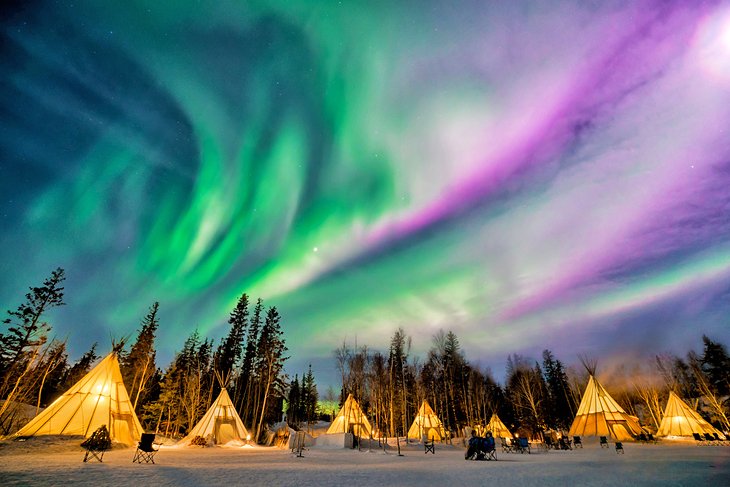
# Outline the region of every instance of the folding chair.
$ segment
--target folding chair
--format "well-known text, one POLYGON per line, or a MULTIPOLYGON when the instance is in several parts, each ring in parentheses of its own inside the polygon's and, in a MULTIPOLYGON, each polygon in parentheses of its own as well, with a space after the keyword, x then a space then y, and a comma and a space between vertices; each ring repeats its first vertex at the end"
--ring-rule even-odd
POLYGON ((693 433, 693 436, 694 440, 698 443, 695 443, 699 446, 707 444, 707 443, 701 435, 697 433, 693 433))
POLYGON ((155 464, 154 457, 158 450, 154 448, 153 444, 155 437, 155 433, 143 433, 139 442, 133 459, 133 463, 151 463, 155 464))
POLYGON ((106 425, 103 425, 92 433, 93 434, 80 445, 86 450, 83 462, 87 462, 95 459, 100 462, 103 462, 104 453, 111 448, 111 441, 108 429, 107 429, 106 425))
POLYGON ((582 441, 580 436, 573 436, 573 445, 575 448, 579 448, 577 447, 583 448, 582 441))
MULTIPOLYGON (((559 440, 558 445, 556 445, 556 449, 567 450, 572 450, 570 439, 566 437, 561 437, 559 440)), ((578 444, 582 449, 582 445, 579 440, 578 444)))
POLYGON ((435 455, 435 449, 434 438, 432 437, 430 441, 428 440, 424 437, 424 453, 426 454, 430 452, 435 455))
POLYGON ((609 448, 608 442, 606 436, 600 436, 600 444, 601 448, 609 448))
POLYGON ((548 451, 553 448, 557 449, 557 445, 554 444, 552 439, 553 438, 548 435, 547 434, 544 438, 544 447, 546 451, 548 451))
POLYGON ((617 454, 619 453, 624 454, 624 450, 623 447, 622 442, 616 441, 615 444, 615 449, 617 454))
POLYGON ((489 436, 491 437, 485 438, 485 454, 486 452, 485 459, 488 460, 492 460, 497 461, 496 450, 496 445, 493 437, 489 436))
POLYGON ((523 454, 526 452, 529 454, 531 453, 530 447, 530 443, 526 437, 520 437, 518 438, 517 447, 518 451, 523 454))
POLYGON ((507 438, 501 437, 501 444, 502 450, 504 453, 508 453, 512 452, 512 447, 511 443, 507 438))

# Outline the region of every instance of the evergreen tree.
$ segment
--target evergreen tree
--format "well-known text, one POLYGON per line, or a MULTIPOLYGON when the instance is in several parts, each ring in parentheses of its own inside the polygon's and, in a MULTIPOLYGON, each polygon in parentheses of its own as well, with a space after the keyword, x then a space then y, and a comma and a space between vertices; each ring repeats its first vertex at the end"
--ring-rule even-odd
POLYGON ((231 326, 228 334, 219 347, 216 354, 216 366, 217 370, 223 378, 229 377, 237 363, 241 359, 246 331, 248 324, 248 297, 246 293, 242 294, 230 315, 228 322, 231 326))
POLYGON ((246 345, 237 386, 238 390, 242 391, 237 408, 245 424, 252 425, 254 420, 254 368, 257 352, 257 347, 262 321, 263 301, 258 298, 249 326, 246 345))
POLYGON ((406 344, 407 338, 403 329, 399 328, 394 334, 391 340, 390 350, 388 362, 389 374, 388 380, 389 386, 388 396, 389 402, 389 430, 391 435, 404 435, 407 431, 408 425, 405 375, 407 367, 407 361, 406 344))
POLYGON ((713 341, 707 336, 703 335, 703 353, 700 360, 702 370, 705 374, 709 382, 719 396, 726 396, 730 394, 730 357, 725 346, 718 342, 713 341))
POLYGON ((551 351, 547 349, 543 351, 543 369, 547 386, 548 394, 546 399, 545 414, 548 425, 554 428, 565 429, 569 428, 575 415, 572 404, 570 400, 570 388, 567 375, 562 362, 554 357, 551 351))
POLYGON ((260 412, 255 432, 255 439, 259 438, 264 420, 267 414, 267 407, 270 396, 277 397, 274 393, 280 393, 283 384, 280 375, 284 363, 287 358, 283 355, 287 350, 280 325, 280 316, 276 308, 272 307, 268 310, 265 322, 260 335, 257 352, 256 368, 258 369, 259 389, 261 396, 260 407, 256 408, 260 412))
POLYGON ((159 302, 154 302, 146 316, 142 320, 140 329, 136 340, 129 352, 121 357, 121 368, 123 378, 135 410, 140 414, 143 404, 147 401, 152 378, 154 377, 156 370, 155 360, 156 354, 154 343, 156 331, 159 325, 157 314, 159 307, 159 302))
POLYGON ((26 294, 26 301, 13 311, 6 311, 9 317, 3 320, 3 324, 7 325, 7 333, 0 333, 0 375, 3 379, 3 386, 0 390, 0 397, 5 397, 7 386, 13 382, 22 371, 31 354, 46 342, 50 324, 41 321, 43 314, 48 310, 55 307, 64 305, 64 289, 61 285, 65 279, 65 271, 61 268, 56 268, 44 282, 42 286, 30 288, 30 292, 26 294))
POLYGON ((287 419, 288 423, 294 426, 298 425, 302 420, 302 412, 301 408, 302 400, 302 391, 299 384, 298 375, 295 375, 295 380, 291 383, 287 400, 288 404, 287 413, 287 419))
POLYGON ((64 391, 67 390, 75 384, 85 375, 91 370, 91 366, 99 357, 96 352, 97 343, 94 343, 90 349, 82 355, 82 357, 74 363, 71 367, 66 370, 62 380, 60 388, 64 391))
POLYGON ((312 370, 311 364, 310 363, 307 374, 303 377, 302 384, 302 393, 301 412, 307 424, 309 424, 316 419, 316 412, 318 400, 319 398, 317 388, 312 370))
POLYGON ((0 334, 0 397, 6 401, 0 406, 0 428, 0 434, 7 433, 8 424, 2 423, 13 416, 4 414, 17 402, 36 402, 37 395, 49 373, 49 357, 56 356, 55 344, 46 345, 50 325, 42 320, 44 313, 50 309, 64 305, 62 284, 65 279, 64 269, 56 268, 40 287, 32 287, 26 295, 26 301, 14 311, 8 310, 8 318, 2 320, 8 331, 0 334))

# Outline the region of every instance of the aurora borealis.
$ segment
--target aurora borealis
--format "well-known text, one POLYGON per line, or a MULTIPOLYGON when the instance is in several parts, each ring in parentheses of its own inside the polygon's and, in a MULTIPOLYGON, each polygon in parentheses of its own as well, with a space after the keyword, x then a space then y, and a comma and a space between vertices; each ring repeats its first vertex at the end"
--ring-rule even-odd
POLYGON ((608 2, 246 1, 178 2, 38 2, 3 8, 0 155, 2 210, 0 305, 15 308, 26 289, 60 266, 67 270, 66 306, 54 313, 53 326, 79 354, 98 339, 102 350, 110 336, 131 335, 153 300, 161 301, 160 356, 169 358, 195 327, 210 338, 223 335, 228 313, 242 291, 280 309, 294 368, 311 362, 333 367, 331 351, 345 339, 383 349, 398 325, 414 337, 414 352, 422 354, 439 328, 455 330, 471 360, 499 368, 511 352, 535 354, 547 346, 570 361, 581 351, 602 358, 688 350, 704 333, 727 343, 730 334, 730 3, 641 1, 608 2))

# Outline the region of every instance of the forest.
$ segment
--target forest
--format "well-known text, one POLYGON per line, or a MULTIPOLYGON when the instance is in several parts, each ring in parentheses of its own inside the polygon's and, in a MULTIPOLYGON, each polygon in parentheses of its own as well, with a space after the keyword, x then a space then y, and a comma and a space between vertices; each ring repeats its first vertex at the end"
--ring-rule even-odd
MULTIPOLYGON (((498 382, 491 371, 469 363, 454 332, 441 330, 434 337, 424 360, 411 352, 411 340, 402 328, 395 329, 386 352, 365 346, 353 347, 344 342, 333 353, 333 363, 341 380, 339 395, 331 390, 321 399, 312 368, 291 378, 284 369, 288 351, 278 310, 257 299, 254 304, 244 292, 229 313, 227 334, 217 343, 193 330, 169 364, 162 366, 156 360, 156 334, 159 327, 159 303, 154 301, 141 319, 135 336, 127 342, 117 342, 123 379, 134 408, 145 429, 170 437, 181 437, 205 412, 225 385, 241 418, 256 439, 261 439, 267 425, 281 421, 284 417, 295 430, 320 419, 331 420, 337 406, 351 393, 358 400, 380 435, 404 437, 422 401, 427 399, 448 430, 458 434, 467 426, 485 425, 495 412, 509 428, 531 438, 548 429, 567 431, 577 411, 593 360, 582 356, 577 364, 567 365, 549 350, 544 350, 540 361, 512 353, 507 356, 504 384, 498 382)), ((7 313, 0 336, 0 434, 6 435, 19 426, 15 419, 18 404, 30 404, 40 411, 86 374, 100 357, 97 343, 73 363, 69 359, 65 342, 50 338, 51 325, 43 319, 48 310, 64 305, 64 269, 58 268, 39 287, 31 287, 22 304, 7 313)), ((645 363, 613 368, 606 383, 612 395, 628 413, 639 417, 644 427, 657 430, 669 391, 674 390, 720 430, 730 431, 730 359, 725 345, 703 335, 701 352, 690 351, 684 356, 660 354, 645 363)))

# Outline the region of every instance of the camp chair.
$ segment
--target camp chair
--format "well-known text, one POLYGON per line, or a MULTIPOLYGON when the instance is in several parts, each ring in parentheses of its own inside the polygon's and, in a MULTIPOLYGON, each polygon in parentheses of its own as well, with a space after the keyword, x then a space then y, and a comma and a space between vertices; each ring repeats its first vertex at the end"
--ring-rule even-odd
POLYGON ((496 447, 492 449, 487 451, 486 461, 487 460, 492 460, 497 461, 496 451, 496 447))
POLYGON ((93 459, 103 462, 103 456, 105 452, 111 448, 111 439, 106 425, 103 425, 93 432, 91 436, 81 443, 81 445, 86 451, 83 461, 84 463, 93 459))
POLYGON ((424 453, 426 454, 430 452, 435 455, 435 444, 434 439, 432 436, 431 440, 426 440, 428 439, 424 438, 424 453))
POLYGON ((495 442, 493 437, 488 437, 484 438, 478 437, 472 437, 469 441, 467 450, 465 454, 465 460, 497 460, 495 442))
POLYGON ((552 438, 548 435, 547 434, 544 438, 544 446, 546 451, 548 451, 553 448, 557 449, 557 445, 554 445, 552 438))
POLYGON ((571 444, 569 438, 567 437, 563 437, 559 438, 558 443, 555 447, 556 449, 563 450, 572 450, 571 444))
POLYGON ((502 437, 501 438, 501 446, 504 453, 508 453, 512 452, 512 445, 510 440, 506 438, 502 437))
POLYGON ((652 433, 648 433, 647 435, 648 441, 654 443, 655 445, 658 441, 657 438, 654 437, 652 433))
POLYGON ((583 448, 582 441, 580 436, 573 436, 573 445, 575 448, 579 448, 577 447, 583 448))
POLYGON ((600 444, 601 448, 609 448, 608 442, 606 436, 600 436, 600 444))
POLYGON ((622 443, 623 442, 617 441, 615 443, 615 449, 617 454, 619 453, 624 454, 624 451, 622 443))
POLYGON ((700 446, 708 444, 707 443, 702 436, 701 437, 699 433, 693 433, 693 437, 696 442, 697 446, 700 446))
POLYGON ((155 433, 143 433, 139 442, 133 459, 133 463, 151 463, 155 464, 154 457, 158 450, 154 448, 153 444, 155 437, 155 433))
POLYGON ((644 434, 643 432, 638 435, 637 440, 638 441, 643 443, 647 443, 649 441, 645 433, 644 434))
POLYGON ((525 437, 519 437, 517 443, 516 447, 519 452, 523 454, 526 452, 529 454, 531 453, 530 448, 530 444, 527 438, 525 437))

